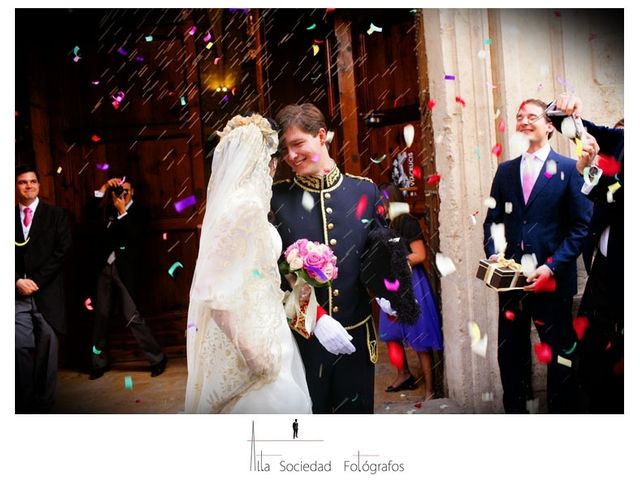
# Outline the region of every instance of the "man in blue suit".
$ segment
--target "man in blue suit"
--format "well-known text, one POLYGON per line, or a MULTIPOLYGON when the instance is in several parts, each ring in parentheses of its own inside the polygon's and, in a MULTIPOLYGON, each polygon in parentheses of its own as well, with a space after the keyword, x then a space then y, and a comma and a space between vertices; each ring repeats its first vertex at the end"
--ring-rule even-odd
POLYGON ((536 99, 528 99, 521 104, 516 117, 516 130, 529 139, 529 148, 522 156, 500 164, 493 181, 491 195, 496 201, 496 208, 489 209, 484 224, 485 251, 489 260, 496 260, 500 245, 491 235, 491 224, 503 224, 506 240, 505 258, 520 262, 524 254, 532 255, 538 265, 527 279, 528 285, 522 290, 513 290, 499 293, 500 316, 499 320, 498 359, 504 393, 503 400, 506 413, 526 413, 526 401, 531 389, 531 357, 530 324, 534 321, 542 343, 551 348, 551 355, 540 355, 548 362, 547 391, 548 410, 552 413, 567 413, 578 411, 576 371, 576 336, 572 326, 572 301, 577 289, 576 258, 580 255, 587 232, 592 209, 591 202, 581 193, 582 179, 576 169, 576 162, 553 151, 548 143, 554 127, 545 113, 546 103, 536 99))

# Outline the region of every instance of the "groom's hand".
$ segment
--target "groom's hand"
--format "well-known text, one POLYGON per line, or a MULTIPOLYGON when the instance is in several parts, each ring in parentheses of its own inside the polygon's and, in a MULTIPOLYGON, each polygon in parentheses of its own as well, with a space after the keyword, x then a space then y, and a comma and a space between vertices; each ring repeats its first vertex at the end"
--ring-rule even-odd
POLYGON ((355 352, 355 348, 350 341, 353 338, 339 322, 328 315, 324 314, 318 319, 313 333, 326 350, 335 355, 342 354, 350 354, 355 352))

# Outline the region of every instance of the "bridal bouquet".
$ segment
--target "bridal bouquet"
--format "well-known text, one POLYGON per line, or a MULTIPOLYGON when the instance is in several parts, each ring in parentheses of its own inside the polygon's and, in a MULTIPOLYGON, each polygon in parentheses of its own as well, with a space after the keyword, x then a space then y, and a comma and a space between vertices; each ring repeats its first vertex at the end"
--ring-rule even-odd
POLYGON ((292 328, 304 337, 309 338, 315 327, 318 305, 313 287, 330 287, 332 280, 336 279, 338 274, 337 259, 330 247, 325 244, 304 239, 299 239, 288 247, 284 253, 285 260, 279 264, 280 270, 283 274, 294 273, 297 278, 292 292, 285 293, 285 310, 292 328), (311 286, 309 298, 301 300, 301 293, 305 283, 311 286))

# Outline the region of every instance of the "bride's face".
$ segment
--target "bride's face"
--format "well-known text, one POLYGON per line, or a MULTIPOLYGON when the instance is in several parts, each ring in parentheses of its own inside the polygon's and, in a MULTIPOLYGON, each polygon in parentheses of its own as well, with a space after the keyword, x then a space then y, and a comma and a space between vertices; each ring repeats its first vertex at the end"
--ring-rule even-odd
POLYGON ((317 175, 323 172, 328 155, 325 145, 326 133, 324 129, 320 129, 317 135, 314 136, 301 130, 297 126, 292 126, 282 135, 280 153, 281 157, 292 169, 296 175, 303 176, 317 175))

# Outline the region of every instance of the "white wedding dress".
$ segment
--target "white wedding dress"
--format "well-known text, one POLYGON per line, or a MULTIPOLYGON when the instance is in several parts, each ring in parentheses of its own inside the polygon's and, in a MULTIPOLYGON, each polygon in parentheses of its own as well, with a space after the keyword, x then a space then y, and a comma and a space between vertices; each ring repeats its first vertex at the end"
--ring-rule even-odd
POLYGON ((286 319, 277 263, 283 244, 276 229, 267 220, 272 180, 267 166, 277 144, 277 136, 266 120, 256 115, 251 117, 234 117, 227 125, 215 150, 207 195, 207 204, 201 232, 200 245, 190 295, 187 329, 187 355, 188 375, 185 399, 185 413, 311 413, 311 401, 306 383, 303 364, 295 341, 286 319))

